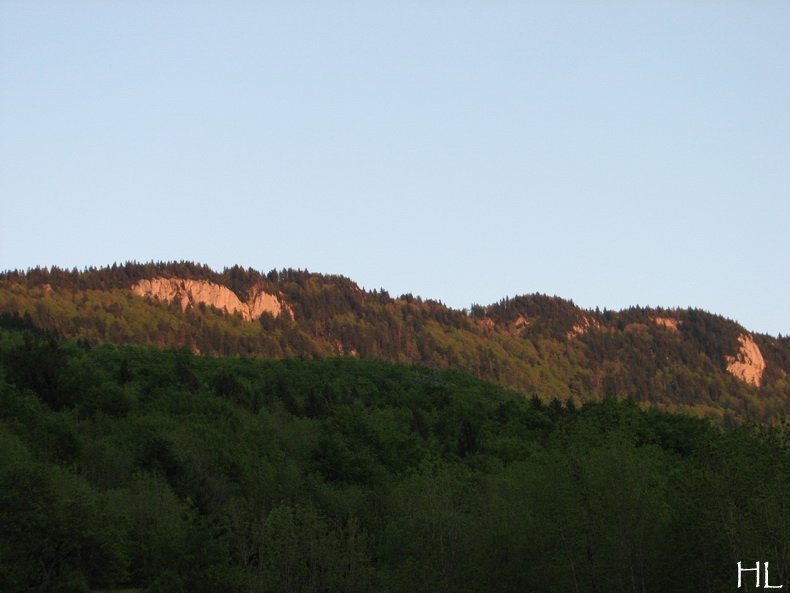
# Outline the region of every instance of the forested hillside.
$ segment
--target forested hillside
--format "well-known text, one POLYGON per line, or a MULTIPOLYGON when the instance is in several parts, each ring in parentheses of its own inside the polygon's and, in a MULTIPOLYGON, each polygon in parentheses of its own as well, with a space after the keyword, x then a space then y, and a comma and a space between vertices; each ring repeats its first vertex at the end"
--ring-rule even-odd
POLYGON ((28 316, 35 326, 90 344, 106 342, 186 348, 196 353, 212 355, 241 355, 275 359, 347 356, 457 369, 544 400, 598 401, 610 395, 665 409, 685 411, 725 422, 754 420, 774 422, 790 411, 790 339, 752 334, 734 322, 703 311, 635 308, 619 312, 582 310, 569 301, 543 295, 524 295, 461 312, 408 294, 393 298, 384 290, 364 291, 348 278, 291 270, 260 272, 233 266, 219 273, 196 263, 117 264, 107 268, 83 270, 38 269, 0 274, 0 314, 28 316))
POLYGON ((189 350, 65 341, 17 317, 5 316, 0 334, 0 591, 286 592, 490 593, 524 591, 720 593, 735 588, 736 562, 770 561, 774 582, 790 583, 790 444, 787 424, 727 427, 610 398, 584 405, 556 400, 546 403, 454 371, 346 357, 306 360, 195 356, 189 350))

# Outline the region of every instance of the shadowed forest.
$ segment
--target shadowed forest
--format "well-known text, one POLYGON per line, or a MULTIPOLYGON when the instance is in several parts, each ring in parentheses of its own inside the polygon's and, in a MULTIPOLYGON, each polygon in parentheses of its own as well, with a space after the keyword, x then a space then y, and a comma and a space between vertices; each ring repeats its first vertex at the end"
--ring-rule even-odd
POLYGON ((199 357, 183 349, 74 343, 40 330, 19 317, 5 316, 0 334, 0 591, 291 592, 636 592, 717 593, 735 588, 736 562, 770 561, 774 581, 790 583, 790 443, 787 424, 723 426, 701 419, 640 408, 632 401, 540 401, 455 371, 343 357, 272 361, 241 357, 199 357))

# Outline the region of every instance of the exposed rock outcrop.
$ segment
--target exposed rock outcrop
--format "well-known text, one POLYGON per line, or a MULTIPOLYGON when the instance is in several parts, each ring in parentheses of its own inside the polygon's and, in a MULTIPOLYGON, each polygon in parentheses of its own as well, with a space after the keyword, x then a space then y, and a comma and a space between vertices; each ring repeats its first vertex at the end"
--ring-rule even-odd
POLYGON ((132 292, 137 295, 170 302, 178 302, 183 310, 202 304, 224 310, 229 313, 240 313, 245 320, 257 320, 265 311, 276 317, 282 314, 292 316, 291 309, 276 296, 259 289, 251 289, 246 302, 242 302, 236 294, 226 287, 209 281, 172 278, 154 278, 139 281, 132 286, 132 292))
POLYGON ((766 365, 760 349, 751 336, 742 333, 738 338, 741 345, 738 353, 734 356, 727 356, 727 369, 732 375, 741 380, 756 386, 760 386, 766 365))
POLYGON ((494 320, 489 317, 484 317, 480 322, 485 328, 489 329, 493 329, 496 325, 494 320))
POLYGON ((597 320, 584 315, 571 329, 566 335, 567 339, 571 339, 584 334, 591 329, 596 329, 600 328, 600 324, 597 320))
POLYGON ((679 331, 679 326, 680 320, 676 318, 666 317, 654 317, 653 319, 656 324, 663 326, 667 328, 676 332, 679 331))
POLYGON ((523 315, 519 315, 513 323, 513 327, 518 330, 526 329, 530 324, 529 320, 525 317, 523 315))

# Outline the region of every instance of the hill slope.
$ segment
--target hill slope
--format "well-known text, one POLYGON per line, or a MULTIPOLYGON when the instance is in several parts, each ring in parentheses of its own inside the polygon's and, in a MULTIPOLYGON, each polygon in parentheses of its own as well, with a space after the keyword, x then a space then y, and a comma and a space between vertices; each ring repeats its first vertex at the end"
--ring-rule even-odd
POLYGON ((186 351, 115 345, 79 346, 35 330, 0 330, 0 591, 77 591, 313 593, 323 592, 456 593, 531 591, 716 593, 733 587, 735 563, 746 558, 770 558, 772 577, 788 583, 790 518, 788 514, 790 466, 787 427, 724 427, 611 399, 583 405, 544 404, 458 372, 348 358, 280 361, 196 356, 186 351))
POLYGON ((790 410, 790 340, 750 333, 735 322, 702 311, 635 308, 619 312, 583 310, 567 300, 543 295, 524 295, 462 312, 409 294, 394 298, 384 291, 364 291, 348 278, 292 270, 272 271, 266 274, 236 266, 217 273, 204 265, 181 263, 133 264, 81 271, 41 269, 0 274, 0 314, 29 316, 34 325, 88 343, 108 342, 190 348, 193 352, 212 355, 249 355, 268 358, 318 357, 341 355, 458 369, 545 400, 574 398, 579 401, 599 400, 606 395, 631 398, 671 410, 686 410, 718 419, 736 418, 771 419, 790 410))

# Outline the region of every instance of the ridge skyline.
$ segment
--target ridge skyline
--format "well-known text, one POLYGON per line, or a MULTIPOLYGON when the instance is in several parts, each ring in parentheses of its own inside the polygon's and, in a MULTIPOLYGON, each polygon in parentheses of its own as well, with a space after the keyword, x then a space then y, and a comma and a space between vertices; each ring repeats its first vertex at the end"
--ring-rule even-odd
POLYGON ((132 259, 103 265, 86 264, 81 266, 39 265, 1 269, 0 275, 17 272, 26 273, 31 270, 56 268, 68 272, 76 271, 82 273, 92 270, 102 270, 130 264, 151 265, 165 265, 187 263, 206 268, 216 274, 236 268, 254 271, 263 275, 273 271, 290 270, 331 277, 336 276, 347 279, 363 290, 369 292, 384 290, 394 298, 398 298, 408 295, 427 301, 438 303, 455 311, 469 313, 475 305, 486 307, 496 305, 502 301, 522 296, 537 295, 562 299, 587 312, 621 312, 633 309, 641 309, 663 311, 675 311, 696 310, 715 315, 740 326, 749 332, 779 338, 790 336, 790 331, 773 330, 751 325, 734 316, 719 310, 695 304, 680 304, 628 302, 612 306, 599 303, 581 302, 574 296, 539 289, 518 291, 501 295, 488 300, 471 300, 466 304, 461 304, 457 301, 408 290, 392 290, 386 285, 365 284, 352 275, 347 273, 318 271, 314 269, 288 266, 266 270, 252 266, 236 264, 213 265, 190 259, 146 260, 132 259))

